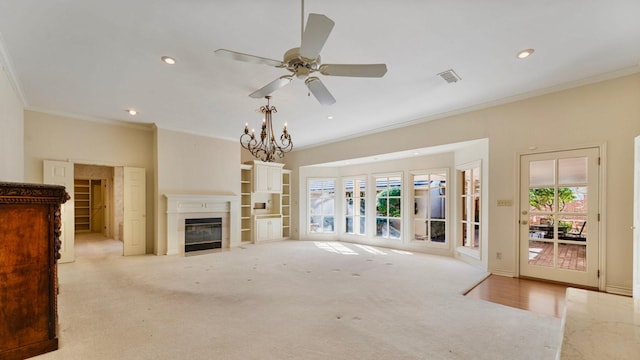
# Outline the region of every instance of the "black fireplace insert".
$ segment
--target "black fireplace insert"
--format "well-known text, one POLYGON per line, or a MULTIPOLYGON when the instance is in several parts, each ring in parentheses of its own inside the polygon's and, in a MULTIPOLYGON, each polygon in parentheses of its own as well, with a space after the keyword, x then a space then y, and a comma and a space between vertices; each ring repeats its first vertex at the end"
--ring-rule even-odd
POLYGON ((185 219, 185 252, 222 248, 222 218, 194 218, 194 219, 185 219))

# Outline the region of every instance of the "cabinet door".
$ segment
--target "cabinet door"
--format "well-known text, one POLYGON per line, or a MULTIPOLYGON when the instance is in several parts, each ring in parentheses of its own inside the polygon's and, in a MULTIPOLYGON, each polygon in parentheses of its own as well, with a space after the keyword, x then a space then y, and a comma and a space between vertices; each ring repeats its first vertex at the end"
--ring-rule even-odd
POLYGON ((254 167, 254 192, 262 192, 277 193, 281 192, 282 184, 282 170, 279 166, 263 165, 256 164, 254 167))
POLYGON ((269 239, 269 219, 264 219, 260 220, 256 220, 255 223, 255 242, 257 242, 264 241, 269 239))
POLYGON ((269 168, 265 166, 259 165, 255 165, 253 171, 254 169, 254 192, 269 192, 269 168))
MULTIPOLYGON (((0 359, 6 359, 5 354, 15 351, 17 355, 31 352, 55 337, 55 331, 53 299, 54 296, 52 266, 50 262, 53 258, 49 232, 51 211, 48 205, 2 204, 0 208, 0 266, 0 336, 0 359), (19 348, 30 349, 21 354, 19 348)), ((7 358, 19 358, 10 355, 7 358)))
POLYGON ((282 237, 282 219, 278 218, 276 218, 270 220, 269 234, 269 238, 273 240, 276 239, 281 239, 282 237))
POLYGON ((268 173, 269 178, 269 182, 268 186, 269 192, 273 192, 280 193, 282 188, 282 171, 280 167, 270 167, 268 173))

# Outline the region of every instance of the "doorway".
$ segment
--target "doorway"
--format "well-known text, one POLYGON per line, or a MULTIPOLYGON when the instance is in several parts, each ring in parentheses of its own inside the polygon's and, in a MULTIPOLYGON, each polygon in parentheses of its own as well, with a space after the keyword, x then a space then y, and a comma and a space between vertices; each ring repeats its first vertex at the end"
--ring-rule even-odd
POLYGON ((599 207, 600 191, 599 148, 580 149, 524 155, 520 159, 520 172, 521 176, 520 191, 520 275, 565 283, 597 288, 599 275, 599 207))
POLYGON ((118 187, 122 182, 117 179, 119 173, 114 167, 88 164, 74 164, 74 200, 75 214, 74 219, 76 255, 81 256, 87 252, 82 247, 89 247, 93 253, 100 252, 100 249, 108 249, 108 253, 114 253, 114 247, 118 247, 117 252, 122 256, 123 250, 121 239, 121 234, 117 225, 118 214, 122 215, 122 210, 118 210, 117 204, 121 204, 122 190, 118 191, 118 187), (110 247, 103 247, 108 243, 110 247))
POLYGON ((107 202, 108 198, 105 194, 108 192, 107 185, 107 179, 94 179, 74 178, 75 203, 75 233, 87 232, 98 233, 105 235, 111 232, 107 225, 110 221, 107 218, 107 211, 110 206, 107 202))

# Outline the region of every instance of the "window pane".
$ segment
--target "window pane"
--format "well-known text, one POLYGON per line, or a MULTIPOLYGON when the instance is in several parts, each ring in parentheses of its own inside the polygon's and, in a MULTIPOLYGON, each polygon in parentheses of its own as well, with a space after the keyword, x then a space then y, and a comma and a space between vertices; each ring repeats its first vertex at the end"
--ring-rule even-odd
POLYGON ((320 216, 311 216, 310 219, 310 226, 309 231, 312 232, 320 232, 321 230, 321 225, 322 217, 320 216))
POLYGON ((393 217, 400 217, 401 215, 401 199, 399 198, 390 198, 388 204, 389 202, 389 205, 388 216, 393 217))
POLYGON ((387 205, 388 199, 386 198, 378 198, 377 202, 376 211, 376 215, 379 216, 387 216, 388 203, 387 205))
POLYGON ((586 157, 580 157, 580 158, 558 159, 558 184, 564 184, 587 183, 587 167, 588 165, 586 157))
POLYGON ((430 213, 430 217, 434 219, 445 219, 445 198, 443 197, 437 197, 431 199, 430 213))
POLYGON ((414 220, 414 239, 422 241, 427 240, 428 233, 427 232, 427 224, 425 220, 421 219, 416 219, 418 220, 414 220))
POLYGON ((326 232, 334 232, 334 217, 330 216, 326 216, 328 217, 324 217, 323 226, 323 231, 326 232))
POLYGON ((479 222, 480 220, 480 200, 479 196, 474 196, 474 220, 475 222, 479 222))
POLYGON ((580 271, 586 271, 586 258, 587 246, 580 244, 568 244, 558 243, 558 268, 565 269, 580 271))
POLYGON ((559 211, 565 212, 578 213, 586 213, 588 208, 587 199, 588 187, 563 187, 558 189, 559 191, 558 198, 559 196, 559 211))
POLYGON ((346 224, 345 231, 347 233, 353 233, 353 219, 352 217, 348 217, 346 218, 345 219, 345 226, 346 224))
POLYGON ((468 206, 467 201, 468 203, 469 199, 468 197, 462 197, 461 206, 462 204, 462 210, 461 212, 463 222, 468 220, 468 206))
POLYGON ((471 194, 472 190, 471 183, 472 179, 471 175, 471 170, 466 170, 462 172, 462 174, 463 180, 462 178, 463 186, 463 195, 466 195, 471 194))
POLYGON ((323 214, 326 215, 333 215, 335 210, 334 202, 333 197, 331 198, 326 198, 324 199, 323 208, 323 214))
POLYGON ((366 229, 365 224, 365 218, 361 216, 360 221, 359 234, 364 235, 366 233, 365 230, 366 229))
POLYGON ((530 186, 551 185, 555 184, 555 160, 544 160, 540 161, 530 161, 530 178, 529 180, 530 186))
POLYGON ((346 199, 346 207, 345 212, 346 210, 346 215, 350 216, 354 214, 353 209, 353 199, 349 198, 350 199, 346 199))
POLYGON ((461 225, 463 246, 467 247, 471 246, 471 242, 469 237, 468 235, 467 226, 468 228, 467 223, 462 223, 461 225))
POLYGON ((360 200, 360 210, 359 214, 361 215, 365 215, 365 208, 366 210, 365 204, 365 200, 366 199, 362 198, 360 200))
POLYGON ((473 181, 473 193, 475 194, 479 194, 480 192, 480 172, 479 168, 474 168, 472 169, 473 181))
POLYGON ((384 236, 384 237, 388 236, 388 228, 387 219, 385 218, 376 218, 376 235, 379 236, 384 236))
POLYGON ((399 239, 401 236, 401 220, 399 219, 390 219, 389 222, 389 236, 390 238, 399 239))
POLYGON ((310 203, 310 213, 312 216, 315 215, 321 215, 322 213, 322 200, 318 199, 312 199, 310 203))
POLYGON ((545 187, 543 188, 530 188, 529 193, 529 203, 531 212, 554 212, 555 191, 553 187, 545 187))
POLYGON ((429 222, 430 228, 430 240, 434 242, 444 243, 446 239, 445 236, 445 222, 443 221, 433 221, 433 220, 429 222))
POLYGON ((529 259, 528 264, 533 265, 547 267, 554 267, 554 245, 552 242, 534 241, 529 241, 529 259))
POLYGON ((473 239, 473 247, 475 248, 479 248, 481 234, 480 233, 480 226, 477 224, 473 226, 474 230, 473 239))
POLYGON ((588 232, 586 216, 570 215, 565 215, 560 218, 558 226, 559 238, 563 240, 582 241, 587 241, 588 232))
POLYGON ((393 192, 389 195, 391 196, 401 196, 401 178, 399 177, 390 177, 389 180, 389 187, 394 189, 391 191, 393 192))

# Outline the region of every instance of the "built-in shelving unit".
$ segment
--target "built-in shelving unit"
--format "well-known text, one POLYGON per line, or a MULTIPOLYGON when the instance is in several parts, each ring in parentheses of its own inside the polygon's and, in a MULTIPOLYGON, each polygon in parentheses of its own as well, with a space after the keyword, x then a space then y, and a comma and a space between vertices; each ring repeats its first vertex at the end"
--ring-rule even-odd
POLYGON ((291 170, 282 169, 282 186, 281 201, 282 223, 282 230, 283 238, 290 238, 290 206, 291 202, 290 197, 291 192, 290 188, 290 184, 291 170))
POLYGON ((241 165, 241 239, 243 243, 259 242, 277 240, 290 237, 290 181, 291 171, 282 169, 283 164, 254 161, 241 165))
POLYGON ((241 164, 241 242, 248 243, 252 241, 252 217, 251 219, 252 211, 252 165, 241 164))
POLYGON ((87 232, 91 231, 91 179, 74 179, 74 190, 75 222, 75 232, 87 232))

